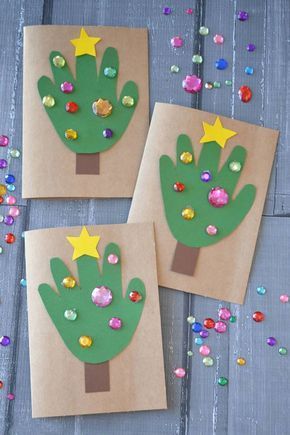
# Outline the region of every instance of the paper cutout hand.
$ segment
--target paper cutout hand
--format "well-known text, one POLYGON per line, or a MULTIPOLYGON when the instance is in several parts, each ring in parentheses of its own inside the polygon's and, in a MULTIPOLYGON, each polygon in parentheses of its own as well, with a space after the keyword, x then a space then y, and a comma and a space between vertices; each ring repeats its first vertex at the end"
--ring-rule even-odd
POLYGON ((74 152, 88 154, 101 152, 109 149, 117 142, 126 130, 135 109, 138 99, 138 87, 133 81, 126 82, 118 99, 117 86, 118 75, 114 78, 107 78, 103 72, 106 67, 114 67, 118 72, 119 62, 117 50, 109 46, 104 53, 101 66, 97 75, 96 60, 95 56, 85 55, 76 57, 76 79, 67 64, 62 68, 56 67, 53 62, 54 56, 62 56, 61 52, 53 51, 50 55, 50 64, 54 79, 54 84, 50 78, 43 76, 38 80, 38 88, 41 99, 48 94, 55 98, 55 106, 50 108, 45 107, 47 113, 60 138, 67 147, 74 152), (100 98, 110 101, 113 107, 112 114, 105 118, 97 116, 92 112, 92 103, 100 98), (73 83, 74 88, 73 92, 69 94, 61 92, 60 86, 64 81, 73 83), (76 102, 80 109, 75 113, 68 113, 65 109, 66 103, 71 101, 76 102), (124 107, 121 100, 126 95, 134 98, 136 104, 132 107, 124 107), (65 139, 65 129, 77 130, 78 136, 76 140, 65 139), (110 128, 114 135, 110 138, 103 137, 103 130, 110 128))
POLYGON ((234 192, 242 171, 233 173, 229 168, 230 161, 237 161, 244 165, 246 157, 246 150, 241 146, 236 146, 221 169, 219 171, 219 164, 222 148, 215 142, 209 142, 203 145, 199 159, 197 163, 184 164, 180 159, 180 154, 185 151, 193 153, 192 145, 190 139, 187 135, 179 135, 177 142, 177 153, 176 166, 168 156, 164 155, 160 158, 160 174, 162 194, 167 222, 172 233, 177 241, 188 247, 201 247, 215 244, 235 230, 248 213, 254 202, 257 188, 250 184, 245 185, 234 198, 234 192), (208 195, 211 188, 219 186, 225 188, 229 195, 229 203, 221 208, 215 208, 208 202, 208 195), (190 205, 195 211, 195 217, 191 220, 184 220, 181 215, 183 209, 190 205), (213 179, 207 183, 200 180, 200 176, 203 170, 210 170, 213 179), (207 225, 215 225, 218 229, 218 233, 214 236, 209 236, 206 232, 207 225), (173 186, 176 181, 185 184, 185 190, 181 192, 175 192, 173 186))
POLYGON ((68 349, 81 361, 94 364, 100 363, 110 360, 121 352, 128 346, 137 327, 142 314, 146 293, 144 283, 138 278, 133 278, 129 283, 126 295, 123 297, 120 257, 120 251, 118 245, 111 243, 105 248, 102 273, 100 271, 96 259, 85 255, 76 260, 78 269, 79 284, 72 289, 64 288, 61 283, 64 278, 71 275, 68 269, 60 258, 51 258, 51 270, 58 292, 54 291, 48 284, 41 284, 38 289, 43 302, 52 320, 68 349), (94 288, 104 285, 110 288, 113 294, 112 303, 106 307, 98 307, 92 302, 91 295, 94 288), (107 325, 111 317, 119 317, 123 323, 122 329, 114 330, 107 325), (82 348, 78 342, 79 337, 85 335, 92 337, 93 343, 90 348, 82 348), (64 312, 69 309, 76 309, 78 317, 73 321, 67 320, 64 316, 64 312), (134 290, 138 291, 142 296, 142 300, 135 303, 129 299, 129 293, 134 290), (108 263, 107 258, 109 254, 116 254, 119 258, 118 264, 112 265, 108 263))

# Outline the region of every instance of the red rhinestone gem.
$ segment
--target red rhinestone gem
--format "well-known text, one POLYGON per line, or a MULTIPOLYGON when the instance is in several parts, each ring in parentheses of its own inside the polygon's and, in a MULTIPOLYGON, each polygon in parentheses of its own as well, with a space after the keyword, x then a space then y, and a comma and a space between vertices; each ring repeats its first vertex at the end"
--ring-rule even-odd
POLYGON ((204 327, 208 329, 210 329, 214 328, 215 324, 215 321, 214 320, 210 318, 206 318, 203 323, 204 327))
POLYGON ((65 107, 66 111, 70 113, 74 113, 78 111, 79 107, 77 103, 73 102, 68 102, 65 107))
POLYGON ((185 185, 184 184, 180 182, 176 182, 173 187, 176 192, 183 192, 185 188, 185 185))
POLYGON ((258 322, 262 322, 265 318, 264 314, 262 312, 258 311, 254 312, 252 317, 254 321, 258 322))
POLYGON ((7 244, 11 244, 15 242, 16 238, 14 235, 15 234, 9 233, 8 232, 5 236, 5 241, 7 244))
POLYGON ((4 199, 1 195, 0 197, 0 204, 2 204, 4 200, 4 199))
POLYGON ((142 300, 142 296, 139 292, 135 291, 132 291, 131 293, 130 291, 129 298, 132 302, 136 303, 142 300))
POLYGON ((252 92, 250 88, 250 87, 244 85, 240 87, 238 93, 239 97, 242 102, 247 103, 251 100, 252 96, 252 92))

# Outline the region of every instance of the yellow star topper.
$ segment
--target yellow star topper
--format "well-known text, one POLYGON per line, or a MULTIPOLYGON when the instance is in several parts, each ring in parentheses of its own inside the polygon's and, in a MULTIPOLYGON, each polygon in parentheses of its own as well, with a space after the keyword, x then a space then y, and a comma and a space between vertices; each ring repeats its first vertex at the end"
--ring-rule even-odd
POLYGON ((99 254, 97 250, 97 246, 101 236, 90 236, 85 226, 82 229, 80 236, 76 237, 70 236, 66 237, 70 244, 73 246, 74 250, 72 260, 75 260, 83 255, 87 255, 96 258, 100 258, 99 254))
POLYGON ((204 136, 200 139, 200 143, 204 143, 214 141, 218 143, 222 148, 224 148, 227 141, 229 139, 237 134, 237 132, 235 132, 229 129, 227 129, 223 127, 219 117, 217 117, 214 124, 212 125, 209 124, 203 121, 204 136))
POLYGON ((84 28, 82 28, 80 33, 80 37, 76 39, 72 39, 70 42, 76 47, 75 52, 75 56, 80 56, 86 54, 96 57, 96 52, 95 45, 101 41, 101 38, 97 37, 89 37, 84 28))

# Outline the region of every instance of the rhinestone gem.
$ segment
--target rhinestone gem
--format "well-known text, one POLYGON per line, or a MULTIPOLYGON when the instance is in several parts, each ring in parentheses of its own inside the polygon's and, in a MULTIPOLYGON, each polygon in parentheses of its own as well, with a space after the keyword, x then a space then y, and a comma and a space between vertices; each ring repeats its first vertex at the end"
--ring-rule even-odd
POLYGON ((193 219, 195 215, 195 211, 190 207, 188 207, 182 210, 182 217, 186 220, 191 220, 193 219))
POLYGON ((78 104, 72 101, 66 103, 65 108, 66 112, 70 113, 74 113, 78 111, 79 107, 78 104))
POLYGON ((136 303, 140 302, 142 300, 142 296, 139 292, 135 291, 131 291, 129 295, 129 300, 130 298, 131 302, 136 303))
POLYGON ((91 347, 91 346, 93 342, 92 338, 89 336, 81 336, 79 339, 79 343, 83 348, 87 348, 91 347))
POLYGON ((203 60, 202 56, 198 54, 194 54, 192 58, 192 62, 195 64, 200 64, 204 61, 203 60))
POLYGON ((211 189, 208 195, 208 200, 211 205, 216 208, 220 208, 223 207, 228 204, 229 200, 229 196, 226 190, 221 187, 218 186, 211 189))
POLYGON ((186 374, 186 372, 184 368, 178 368, 174 370, 174 373, 177 378, 183 378, 186 374))
POLYGON ((179 66, 175 65, 173 65, 170 67, 170 71, 173 73, 178 73, 180 70, 179 66))
POLYGON ((171 38, 171 41, 170 42, 172 47, 175 48, 179 48, 183 46, 183 39, 179 36, 174 36, 175 37, 171 38))
POLYGON ((9 138, 8 137, 4 135, 0 135, 0 147, 4 147, 8 146, 9 142, 9 138))
POLYGON ((117 72, 116 68, 112 67, 107 67, 105 68, 104 69, 104 75, 108 78, 115 78, 117 76, 117 72))
POLYGON ((173 189, 177 192, 183 192, 185 188, 185 185, 184 184, 180 182, 176 182, 175 184, 174 182, 173 189))
POLYGON ((217 234, 218 232, 218 230, 216 226, 212 225, 208 225, 206 228, 206 233, 211 236, 213 236, 217 234))
POLYGON ((237 16, 238 20, 243 21, 241 22, 248 20, 249 16, 248 12, 246 11, 240 10, 242 11, 238 11, 237 16))
POLYGON ((182 152, 180 156, 180 160, 185 164, 188 164, 192 162, 193 161, 193 157, 192 153, 188 152, 182 152))
POLYGON ((213 358, 208 356, 206 357, 204 357, 202 361, 203 363, 206 367, 210 367, 213 366, 214 362, 213 358))
POLYGON ((112 292, 108 287, 104 286, 99 286, 101 287, 97 287, 93 290, 91 295, 92 301, 95 305, 102 308, 107 306, 111 304, 112 302, 113 297, 112 292))
POLYGON ((15 242, 16 238, 13 233, 9 233, 5 235, 5 241, 7 244, 11 244, 15 242))
POLYGON ((265 319, 265 315, 261 312, 259 311, 257 311, 253 313, 252 317, 255 322, 261 322, 265 319))
POLYGON ((69 276, 65 277, 62 281, 62 283, 61 283, 63 287, 68 288, 74 288, 76 286, 76 282, 74 278, 72 276, 69 276))
POLYGON ((223 35, 219 34, 216 34, 213 38, 213 42, 218 45, 222 45, 224 41, 224 39, 223 35))
POLYGON ((66 311, 65 309, 64 315, 65 319, 70 320, 68 321, 73 321, 77 319, 77 313, 75 309, 67 309, 66 311))
POLYGON ((92 104, 92 109, 94 114, 96 115, 104 118, 110 116, 112 112, 113 107, 109 100, 104 100, 100 98, 92 104))
POLYGON ((62 68, 64 67, 66 63, 65 59, 61 56, 57 55, 58 56, 53 57, 53 62, 54 66, 58 68, 62 68))
POLYGON ((222 58, 221 58, 217 60, 216 59, 215 65, 218 70, 224 70, 228 67, 228 63, 226 59, 222 58))
POLYGON ((62 92, 67 94, 72 93, 74 89, 74 85, 70 82, 69 82, 66 81, 61 84, 60 88, 62 92))
POLYGON ((9 152, 10 156, 13 158, 19 158, 21 154, 20 150, 13 148, 14 149, 10 149, 9 152))
POLYGON ((199 29, 199 34, 202 36, 207 36, 209 33, 209 28, 205 26, 201 26, 199 29))
POLYGON ((245 103, 247 103, 251 100, 252 96, 252 92, 250 88, 250 87, 244 85, 239 88, 238 95, 241 101, 245 103))
POLYGON ((235 172, 237 173, 241 171, 242 167, 242 164, 240 162, 236 161, 232 161, 229 163, 229 167, 230 171, 235 172))
POLYGON ((42 100, 43 105, 48 108, 52 108, 55 104, 55 99, 50 95, 46 95, 48 96, 44 96, 42 100))
POLYGON ((65 132, 65 138, 69 140, 76 140, 78 138, 78 134, 76 130, 72 129, 67 129, 65 132))
POLYGON ((194 75, 187 75, 182 82, 182 86, 185 91, 189 93, 196 93, 200 91, 202 87, 202 79, 197 76, 193 74, 194 75))
POLYGON ((134 106, 135 102, 134 98, 130 96, 124 96, 122 99, 122 105, 125 107, 129 108, 134 106))
POLYGON ((109 321, 109 325, 111 329, 116 330, 120 329, 122 326, 122 320, 120 318, 116 317, 112 317, 109 321))
POLYGON ((226 386, 228 383, 228 379, 225 377, 219 377, 218 380, 218 384, 221 386, 226 386))
POLYGON ((111 129, 107 128, 108 129, 104 129, 103 132, 103 137, 109 139, 110 137, 111 139, 113 135, 113 131, 111 129))
POLYGON ((118 264, 119 260, 119 259, 118 255, 114 254, 109 254, 107 258, 108 263, 114 265, 118 264))
POLYGON ((208 182, 212 180, 212 175, 210 171, 209 170, 206 170, 202 171, 202 172, 200 176, 201 181, 206 182, 208 182))

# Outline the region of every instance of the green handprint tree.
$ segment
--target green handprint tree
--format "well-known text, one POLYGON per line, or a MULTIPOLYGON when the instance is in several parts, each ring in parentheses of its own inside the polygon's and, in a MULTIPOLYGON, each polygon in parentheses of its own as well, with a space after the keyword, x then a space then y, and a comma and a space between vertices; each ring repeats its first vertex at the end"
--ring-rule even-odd
POLYGON ((190 138, 183 134, 178 136, 176 166, 169 156, 163 155, 160 159, 160 180, 166 218, 169 228, 177 243, 171 269, 176 272, 193 276, 200 248, 212 245, 219 242, 233 232, 243 220, 251 208, 255 199, 256 189, 252 184, 246 184, 236 196, 235 189, 240 177, 246 158, 246 150, 241 146, 236 146, 220 170, 219 165, 222 149, 227 139, 222 138, 221 132, 231 137, 236 133, 223 128, 220 123, 220 131, 207 132, 204 124, 206 134, 202 139, 203 146, 198 161, 194 162, 194 154, 190 138))
POLYGON ((49 315, 64 343, 73 355, 85 364, 85 392, 110 391, 109 372, 109 361, 125 349, 130 342, 135 332, 142 314, 146 293, 144 283, 138 278, 134 278, 129 282, 126 294, 122 292, 121 258, 119 246, 113 243, 108 244, 105 249, 102 271, 100 271, 97 260, 98 254, 96 248, 96 244, 99 238, 90 236, 84 226, 80 237, 68 237, 68 241, 75 246, 73 259, 77 259, 78 279, 74 278, 65 264, 60 258, 52 258, 50 263, 51 271, 57 290, 53 290, 50 285, 44 283, 39 285, 39 293, 49 315))
POLYGON ((74 77, 65 59, 59 51, 52 51, 49 57, 54 83, 49 77, 43 76, 38 80, 38 90, 45 109, 59 137, 68 148, 76 154, 76 174, 100 174, 100 153, 109 149, 116 144, 126 130, 135 110, 138 100, 138 87, 132 80, 125 83, 120 95, 117 95, 117 83, 119 67, 118 53, 115 48, 109 47, 105 50, 100 68, 97 75, 95 44, 99 42, 101 38, 89 37, 82 28, 80 37, 71 41, 76 48, 75 52, 76 60, 76 76, 74 77))

